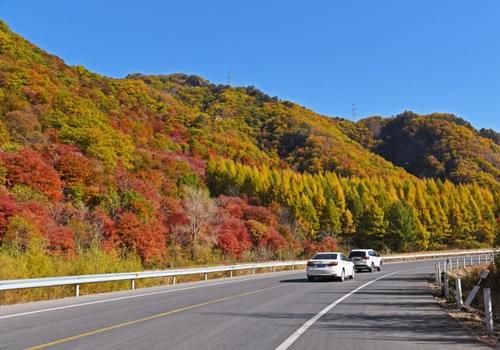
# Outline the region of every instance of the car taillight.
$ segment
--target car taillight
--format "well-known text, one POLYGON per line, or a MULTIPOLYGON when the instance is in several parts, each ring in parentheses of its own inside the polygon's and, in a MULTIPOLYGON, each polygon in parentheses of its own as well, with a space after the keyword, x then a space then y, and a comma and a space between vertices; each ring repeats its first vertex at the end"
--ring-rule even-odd
POLYGON ((328 266, 335 266, 339 264, 336 262, 331 262, 326 265, 328 266))
POLYGON ((308 261, 307 266, 314 266, 314 262, 309 262, 308 261))
POLYGON ((364 256, 363 259, 368 260, 370 258, 368 256, 364 256))

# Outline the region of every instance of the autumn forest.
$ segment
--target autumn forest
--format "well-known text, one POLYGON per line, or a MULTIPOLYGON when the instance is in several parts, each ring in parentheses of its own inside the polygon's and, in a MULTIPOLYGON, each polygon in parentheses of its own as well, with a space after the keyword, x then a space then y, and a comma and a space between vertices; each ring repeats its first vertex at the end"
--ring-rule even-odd
POLYGON ((213 84, 199 76, 179 74, 153 76, 132 74, 122 79, 104 77, 79 66, 70 66, 20 37, 0 21, 0 279, 61 274, 107 272, 148 268, 163 268, 240 261, 304 258, 319 250, 346 249, 350 247, 372 247, 387 253, 496 246, 500 239, 500 135, 491 129, 477 130, 465 120, 450 114, 418 115, 409 111, 387 118, 375 116, 357 121, 323 116, 297 104, 267 95, 256 88, 213 84))

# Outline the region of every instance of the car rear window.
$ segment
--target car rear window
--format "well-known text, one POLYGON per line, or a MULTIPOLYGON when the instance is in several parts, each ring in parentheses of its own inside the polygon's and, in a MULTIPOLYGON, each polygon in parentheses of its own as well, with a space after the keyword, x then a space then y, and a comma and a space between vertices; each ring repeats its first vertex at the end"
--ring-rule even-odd
POLYGON ((315 259, 324 259, 333 260, 337 259, 337 254, 327 254, 323 253, 321 254, 317 254, 312 258, 315 259))
POLYGON ((366 256, 366 252, 362 251, 355 251, 350 253, 349 258, 358 257, 362 257, 366 256))

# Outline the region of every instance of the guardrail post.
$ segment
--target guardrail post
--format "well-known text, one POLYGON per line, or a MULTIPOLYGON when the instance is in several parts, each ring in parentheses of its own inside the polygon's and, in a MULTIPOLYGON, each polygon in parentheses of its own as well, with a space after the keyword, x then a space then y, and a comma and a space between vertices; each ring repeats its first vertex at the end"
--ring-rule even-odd
POLYGON ((205 273, 204 276, 204 280, 207 281, 208 279, 208 273, 205 273))
POLYGON ((230 270, 230 276, 232 279, 233 275, 233 270, 230 270))
POLYGON ((132 279, 131 282, 131 289, 134 290, 135 290, 135 279, 132 279))
POLYGON ((494 334, 493 317, 491 298, 491 292, 490 288, 484 288, 483 291, 484 306, 486 326, 488 334, 492 335, 494 334))
POLYGON ((256 271, 256 269, 254 268, 252 268, 252 274, 255 275, 256 271))
POLYGON ((466 259, 464 255, 463 260, 463 268, 467 267, 466 266, 466 259))
POLYGON ((441 269, 440 261, 439 263, 438 261, 437 268, 438 276, 437 274, 438 279, 437 281, 439 286, 443 285, 442 284, 442 280, 441 269))
POLYGON ((445 269, 444 276, 444 290, 445 298, 448 299, 449 297, 449 284, 448 273, 445 269))
POLYGON ((172 284, 175 285, 176 283, 176 276, 173 276, 172 284))
POLYGON ((448 277, 447 272, 448 274, 449 266, 448 259, 444 261, 443 278, 443 289, 445 297, 448 298, 449 294, 448 277))
POLYGON ((461 281, 458 277, 458 279, 456 279, 456 297, 457 307, 459 310, 462 309, 463 306, 462 295, 461 281))
POLYGON ((274 267, 271 267, 271 272, 274 272, 274 267))
POLYGON ((80 296, 80 285, 78 284, 76 284, 75 292, 75 296, 78 297, 80 296))
POLYGON ((459 260, 457 256, 456 261, 456 269, 459 269, 459 260))
POLYGON ((478 264, 482 263, 481 262, 481 255, 479 255, 478 258, 478 264))

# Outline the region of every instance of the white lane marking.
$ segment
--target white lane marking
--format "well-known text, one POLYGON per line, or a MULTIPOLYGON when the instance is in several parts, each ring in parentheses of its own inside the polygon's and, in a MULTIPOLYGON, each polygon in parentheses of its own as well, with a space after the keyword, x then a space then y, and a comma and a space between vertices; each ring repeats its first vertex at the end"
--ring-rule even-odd
MULTIPOLYGON (((47 312, 67 309, 85 306, 117 301, 137 298, 150 296, 162 294, 167 294, 176 292, 207 287, 223 285, 227 284, 260 279, 264 279, 268 278, 277 277, 277 274, 267 276, 258 276, 249 278, 237 279, 233 280, 193 286, 166 290, 155 292, 138 294, 120 297, 113 298, 94 301, 49 308, 13 314, 0 316, 0 320, 5 319, 36 314, 41 313, 47 312)), ((284 275, 300 273, 302 271, 294 271, 292 272, 280 273, 280 275, 284 275)))
POLYGON ((319 319, 337 305, 346 299, 360 290, 377 281, 384 278, 396 274, 402 271, 397 271, 382 276, 368 282, 353 290, 329 305, 323 309, 317 314, 310 319, 305 323, 290 336, 281 344, 275 350, 285 350, 289 348, 297 339, 319 319))

